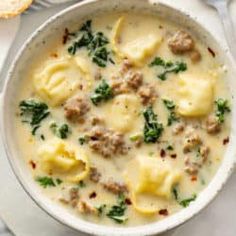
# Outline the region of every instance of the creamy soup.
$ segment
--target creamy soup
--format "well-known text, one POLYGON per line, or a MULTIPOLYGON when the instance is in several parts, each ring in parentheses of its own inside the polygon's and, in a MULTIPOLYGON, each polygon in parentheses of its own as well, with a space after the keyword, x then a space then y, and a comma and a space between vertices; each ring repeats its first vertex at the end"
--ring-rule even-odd
POLYGON ((32 62, 19 90, 16 112, 16 126, 19 148, 32 174, 32 178, 46 196, 79 217, 99 224, 129 226, 140 225, 163 219, 190 205, 211 180, 221 163, 229 139, 230 123, 230 98, 225 79, 227 73, 223 64, 218 63, 217 53, 211 46, 206 44, 195 34, 179 26, 150 14, 118 12, 110 14, 106 13, 91 17, 66 28, 50 47, 45 44, 46 50, 32 62))

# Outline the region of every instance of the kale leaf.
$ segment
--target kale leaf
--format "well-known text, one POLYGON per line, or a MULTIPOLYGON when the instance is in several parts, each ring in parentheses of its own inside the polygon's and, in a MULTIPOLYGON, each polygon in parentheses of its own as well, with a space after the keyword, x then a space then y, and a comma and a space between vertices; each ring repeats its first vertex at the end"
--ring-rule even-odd
POLYGON ((106 207, 106 204, 103 204, 97 207, 96 208, 98 212, 99 215, 102 215, 106 207))
POLYGON ((32 133, 34 136, 38 128, 40 128, 40 124, 43 119, 47 118, 50 113, 46 104, 33 99, 27 99, 29 100, 25 100, 21 101, 19 105, 20 109, 20 116, 24 117, 23 123, 24 122, 28 123, 31 125, 32 129, 32 133))
MULTIPOLYGON (((84 23, 79 31, 80 38, 73 42, 71 46, 68 48, 68 52, 73 55, 75 55, 76 51, 81 48, 85 48, 88 50, 88 54, 92 59, 92 61, 100 67, 106 67, 107 62, 110 61, 114 62, 113 61, 109 56, 110 52, 106 47, 106 45, 110 43, 109 42, 108 38, 101 32, 92 32, 92 28, 91 27, 92 22, 93 21, 89 20, 88 21, 84 23)), ((76 37, 78 37, 77 33, 76 35, 75 33, 76 37)))
POLYGON ((88 142, 89 141, 89 137, 86 135, 79 137, 78 140, 80 144, 81 145, 82 145, 88 142))
POLYGON ((54 134, 58 137, 62 139, 66 139, 71 132, 71 131, 68 125, 67 124, 63 124, 60 126, 58 126, 54 121, 52 124, 51 122, 50 128, 54 134))
POLYGON ((147 143, 154 143, 158 140, 161 135, 163 131, 163 126, 162 124, 157 122, 157 115, 153 112, 153 108, 150 106, 143 112, 144 120, 145 118, 144 133, 144 141, 147 143))
POLYGON ((103 101, 106 101, 112 98, 113 96, 112 88, 109 85, 104 79, 95 90, 94 94, 92 94, 90 98, 93 104, 96 105, 97 105, 103 101))
POLYGON ((36 177, 36 179, 35 179, 41 186, 45 188, 50 187, 56 187, 54 186, 59 185, 63 182, 62 180, 58 178, 55 180, 53 180, 53 178, 45 176, 43 177, 36 177))
POLYGON ((220 123, 223 123, 225 119, 225 113, 229 112, 228 113, 231 111, 228 100, 220 98, 219 99, 215 101, 215 103, 217 107, 216 113, 215 113, 220 123))
POLYGON ((129 219, 125 216, 125 212, 127 208, 125 201, 125 198, 123 194, 120 194, 118 197, 117 204, 112 206, 111 208, 106 215, 117 223, 118 223, 120 224, 125 222, 129 219))
POLYGON ((78 181, 80 182, 76 185, 80 188, 85 188, 86 187, 86 183, 85 185, 84 181, 80 180, 82 181, 78 181))
POLYGON ((60 179, 58 178, 55 180, 57 185, 60 185, 63 181, 60 179))
POLYGON ((163 102, 166 107, 169 111, 168 119, 167 124, 167 126, 171 126, 173 123, 174 122, 179 121, 179 119, 176 115, 175 111, 174 111, 176 106, 175 105, 173 101, 165 99, 163 99, 163 102))
MULTIPOLYGON (((79 48, 86 47, 89 45, 93 38, 91 26, 92 21, 90 20, 89 20, 85 22, 80 29, 79 32, 82 33, 81 37, 72 43, 72 45, 68 48, 68 52, 73 55, 75 55, 76 52, 79 48)), ((78 37, 78 33, 74 33, 74 36, 77 37, 78 37)))
POLYGON ((174 63, 169 61, 167 62, 166 62, 162 59, 160 57, 156 57, 150 64, 150 67, 156 66, 163 67, 163 72, 158 75, 158 78, 163 81, 165 81, 167 79, 167 75, 170 73, 174 73, 178 74, 180 72, 186 71, 187 69, 187 64, 183 62, 180 62, 178 61, 174 63))
POLYGON ((196 194, 193 194, 192 197, 181 200, 179 198, 178 187, 177 185, 172 188, 172 192, 176 201, 183 207, 188 207, 191 202, 195 200, 196 200, 197 196, 196 194))
POLYGON ((92 61, 98 65, 98 66, 102 67, 106 67, 106 63, 107 63, 109 57, 109 53, 105 47, 99 47, 101 48, 97 48, 94 52, 92 57, 92 61))
POLYGON ((170 143, 168 146, 167 144, 166 150, 171 151, 175 150, 174 149, 174 148, 170 143))
POLYGON ((163 99, 163 102, 167 109, 170 110, 174 110, 176 106, 175 105, 173 101, 165 99, 163 99))
POLYGON ((177 200, 177 202, 179 198, 178 195, 178 191, 176 186, 175 185, 172 189, 172 192, 174 196, 175 200, 177 200))
POLYGON ((176 115, 175 112, 170 112, 168 117, 167 126, 171 126, 173 123, 174 122, 179 121, 179 119, 176 115))
POLYGON ((191 202, 195 200, 196 200, 197 196, 196 194, 193 194, 192 197, 184 199, 180 201, 179 202, 180 205, 184 207, 188 207, 191 202))

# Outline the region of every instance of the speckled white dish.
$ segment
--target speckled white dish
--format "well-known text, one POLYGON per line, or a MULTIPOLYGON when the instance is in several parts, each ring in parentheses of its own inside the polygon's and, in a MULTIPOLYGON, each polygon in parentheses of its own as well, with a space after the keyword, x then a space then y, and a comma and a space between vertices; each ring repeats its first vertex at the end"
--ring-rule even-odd
MULTIPOLYGON (((162 16, 177 22, 182 26, 188 28, 192 33, 196 34, 219 52, 219 59, 226 64, 229 71, 227 79, 232 93, 236 88, 236 82, 233 75, 233 68, 230 63, 229 56, 227 52, 223 50, 213 37, 202 26, 189 16, 184 13, 169 7, 163 4, 157 4, 156 1, 141 0, 131 0, 127 1, 121 0, 89 0, 75 5, 63 11, 51 18, 38 29, 27 41, 14 61, 8 74, 8 78, 3 93, 3 104, 1 112, 1 124, 4 143, 7 154, 13 169, 20 182, 28 193, 35 201, 39 205, 50 215, 61 222, 77 230, 98 235, 148 235, 162 233, 183 223, 195 215, 201 210, 214 198, 228 178, 232 170, 235 163, 235 152, 234 148, 236 145, 235 128, 233 127, 231 132, 230 143, 224 157, 222 164, 217 173, 207 188, 201 193, 196 201, 189 207, 161 221, 143 226, 133 227, 110 227, 93 224, 80 219, 76 216, 72 215, 65 209, 56 204, 52 204, 45 196, 40 193, 33 180, 23 160, 19 156, 14 137, 14 132, 12 124, 13 120, 14 112, 12 108, 15 101, 14 96, 20 82, 20 75, 23 73, 28 61, 33 56, 39 52, 41 47, 43 47, 43 43, 52 33, 56 34, 59 30, 71 21, 75 21, 99 11, 117 9, 125 10, 134 9, 145 11, 153 11, 162 16)), ((235 99, 233 96, 232 117, 232 124, 235 123, 235 99)))

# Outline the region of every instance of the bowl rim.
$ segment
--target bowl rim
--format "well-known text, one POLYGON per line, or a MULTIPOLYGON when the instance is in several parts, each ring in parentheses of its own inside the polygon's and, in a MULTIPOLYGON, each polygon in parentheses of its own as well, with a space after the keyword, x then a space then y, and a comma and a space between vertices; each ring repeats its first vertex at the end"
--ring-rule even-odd
MULTIPOLYGON (((7 78, 4 82, 4 87, 2 92, 0 95, 2 99, 1 125, 1 132, 4 148, 11 167, 18 181, 31 199, 45 212, 53 218, 63 224, 73 229, 83 232, 95 235, 142 235, 159 234, 179 226, 198 214, 202 210, 213 200, 226 182, 233 170, 236 160, 232 158, 229 163, 225 164, 225 167, 221 174, 221 181, 218 180, 212 188, 212 192, 206 196, 202 197, 200 201, 196 201, 187 208, 180 211, 168 217, 170 223, 165 225, 159 222, 167 222, 167 219, 145 225, 122 228, 95 224, 81 219, 77 220, 84 224, 71 223, 62 216, 55 212, 50 208, 45 203, 29 186, 27 182, 20 173, 20 169, 15 162, 11 153, 9 146, 9 140, 6 133, 4 131, 6 120, 5 112, 7 96, 8 86, 16 66, 22 55, 34 39, 36 39, 41 33, 41 31, 45 30, 61 17, 81 7, 82 6, 101 1, 105 1, 109 2, 111 0, 86 0, 75 4, 63 10, 52 16, 36 29, 27 39, 18 52, 7 73, 7 78)), ((183 10, 169 5, 161 1, 149 0, 143 0, 148 5, 159 5, 168 8, 172 11, 178 12, 178 14, 192 21, 216 42, 218 46, 228 59, 232 59, 230 55, 218 41, 198 20, 187 13, 183 10)), ((209 185, 205 188, 208 189, 209 185)))

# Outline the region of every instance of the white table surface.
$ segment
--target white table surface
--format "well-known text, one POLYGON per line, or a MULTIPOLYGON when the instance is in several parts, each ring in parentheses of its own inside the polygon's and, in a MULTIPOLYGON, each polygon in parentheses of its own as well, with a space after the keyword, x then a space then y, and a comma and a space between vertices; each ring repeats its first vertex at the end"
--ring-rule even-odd
MULTIPOLYGON (((17 181, 11 170, 7 161, 0 139, 0 216, 8 226, 14 235, 21 236, 79 236, 83 235, 72 230, 60 224, 51 218, 37 206, 27 195, 17 181)), ((193 219, 177 229, 164 235, 168 236, 236 236, 236 173, 234 173, 222 191, 210 206, 193 219)), ((223 31, 219 20, 215 11, 202 3, 201 0, 163 0, 164 2, 185 10, 195 16, 225 45, 226 45, 223 35, 223 31)), ((21 17, 21 26, 16 39, 5 64, 1 80, 5 77, 6 71, 17 51, 29 34, 39 25, 43 22, 51 15, 66 6, 57 6, 56 8, 50 9, 27 16, 21 17)), ((236 0, 232 0, 230 7, 231 14, 236 28, 236 0)), ((1 234, 1 223, 0 221, 0 236, 1 234)), ((5 233, 4 236, 11 235, 5 233)))

